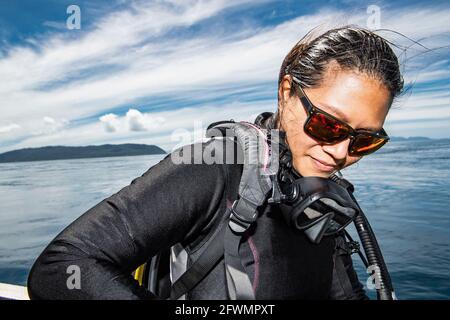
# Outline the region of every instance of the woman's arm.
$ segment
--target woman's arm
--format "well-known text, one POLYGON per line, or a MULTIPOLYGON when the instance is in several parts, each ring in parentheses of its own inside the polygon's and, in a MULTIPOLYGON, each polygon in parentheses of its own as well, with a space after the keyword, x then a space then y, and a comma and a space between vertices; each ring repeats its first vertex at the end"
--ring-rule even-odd
POLYGON ((213 216, 224 194, 225 176, 221 165, 189 164, 174 165, 169 155, 166 158, 117 193, 104 200, 86 212, 63 231, 51 242, 39 257, 33 266, 28 279, 29 296, 33 299, 152 299, 157 297, 140 286, 131 276, 131 272, 160 250, 190 237, 213 216), (73 288, 76 283, 73 277, 78 269, 81 288, 73 288))

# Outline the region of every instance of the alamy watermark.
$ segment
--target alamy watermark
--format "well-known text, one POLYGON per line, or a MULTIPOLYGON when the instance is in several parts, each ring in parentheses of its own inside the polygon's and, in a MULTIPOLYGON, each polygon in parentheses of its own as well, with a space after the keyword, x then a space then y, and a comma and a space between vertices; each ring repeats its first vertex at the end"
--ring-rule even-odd
POLYGON ((369 30, 373 30, 380 29, 381 27, 381 10, 379 6, 375 5, 369 5, 366 11, 369 16, 367 19, 366 23, 367 27, 369 30))
POLYGON ((81 271, 79 266, 77 265, 69 265, 66 270, 66 273, 70 275, 67 279, 66 281, 66 285, 69 290, 77 289, 81 289, 81 271))
POLYGON ((239 122, 235 124, 238 128, 223 128, 223 131, 217 128, 206 130, 200 121, 195 121, 193 132, 183 129, 177 129, 172 134, 170 139, 174 142, 178 142, 172 150, 171 155, 171 159, 174 164, 235 164, 258 165, 263 169, 267 169, 271 165, 271 170, 262 170, 262 172, 272 173, 273 169, 278 169, 276 156, 279 154, 279 131, 274 129, 270 130, 262 129, 250 123, 244 122, 239 122), (208 143, 211 137, 223 143, 208 143))
POLYGON ((81 10, 79 6, 77 5, 71 5, 67 7, 66 12, 69 16, 66 21, 66 25, 69 30, 73 30, 77 29, 77 30, 81 29, 81 10))
POLYGON ((378 265, 371 265, 367 268, 366 272, 371 275, 367 278, 366 282, 366 286, 368 290, 376 290, 381 289, 381 271, 378 265))

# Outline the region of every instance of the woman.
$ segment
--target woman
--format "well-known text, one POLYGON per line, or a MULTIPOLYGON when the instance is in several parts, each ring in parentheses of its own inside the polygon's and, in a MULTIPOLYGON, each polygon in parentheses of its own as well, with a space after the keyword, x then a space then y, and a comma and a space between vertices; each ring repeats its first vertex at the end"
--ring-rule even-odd
MULTIPOLYGON (((30 273, 28 284, 30 297, 36 299, 152 299, 159 298, 138 284, 131 275, 133 270, 159 252, 171 247, 181 246, 188 255, 188 266, 197 259, 210 235, 217 231, 224 219, 227 208, 236 199, 243 165, 203 164, 174 164, 168 156, 126 187, 87 211, 54 239, 36 261, 30 273), (79 267, 80 283, 78 287, 68 286, 68 271, 79 267)), ((332 30, 317 36, 311 33, 297 43, 284 60, 279 76, 278 109, 274 115, 265 113, 258 118, 258 124, 269 129, 275 127, 285 133, 285 142, 291 155, 293 171, 303 176, 329 177, 333 173, 358 161, 362 157, 379 149, 389 139, 382 127, 393 100, 402 91, 403 83, 397 58, 385 40, 370 31, 349 26, 332 30)), ((354 271, 349 253, 343 245, 342 235, 326 237, 318 244, 310 243, 303 233, 295 231, 284 222, 277 206, 265 204, 260 208, 257 223, 246 235, 239 252, 257 299, 367 299, 354 271)), ((186 295, 187 299, 228 299, 224 264, 222 260, 186 295)))

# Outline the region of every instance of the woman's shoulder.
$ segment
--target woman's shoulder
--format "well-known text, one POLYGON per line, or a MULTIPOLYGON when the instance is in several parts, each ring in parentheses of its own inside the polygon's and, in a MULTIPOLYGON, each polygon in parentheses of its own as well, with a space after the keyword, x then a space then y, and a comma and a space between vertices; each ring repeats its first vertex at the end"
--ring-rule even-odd
POLYGON ((190 181, 199 181, 196 179, 209 178, 221 179, 219 178, 229 179, 242 174, 243 164, 238 160, 240 151, 236 143, 229 139, 209 139, 211 140, 185 145, 175 149, 169 153, 158 163, 150 168, 144 175, 161 176, 165 177, 169 176, 173 177, 178 175, 190 177, 190 181))

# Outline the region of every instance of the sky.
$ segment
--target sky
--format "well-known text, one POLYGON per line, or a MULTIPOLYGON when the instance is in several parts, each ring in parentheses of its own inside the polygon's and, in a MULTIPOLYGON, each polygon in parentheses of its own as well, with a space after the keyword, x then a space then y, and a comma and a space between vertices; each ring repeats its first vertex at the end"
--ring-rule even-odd
POLYGON ((394 104, 385 123, 385 129, 392 136, 425 136, 433 138, 450 138, 450 1, 342 1, 196 0, 145 1, 105 0, 0 0, 0 153, 21 148, 55 145, 89 145, 129 143, 155 144, 169 151, 197 129, 205 129, 211 122, 228 119, 253 121, 257 114, 266 111, 275 111, 277 106, 277 77, 282 60, 295 43, 311 29, 318 26, 324 29, 352 24, 371 29, 380 29, 377 33, 406 50, 396 49, 408 89, 394 104), (71 4, 79 7, 79 15, 68 9, 71 4), (78 20, 80 28, 72 28, 78 20))

